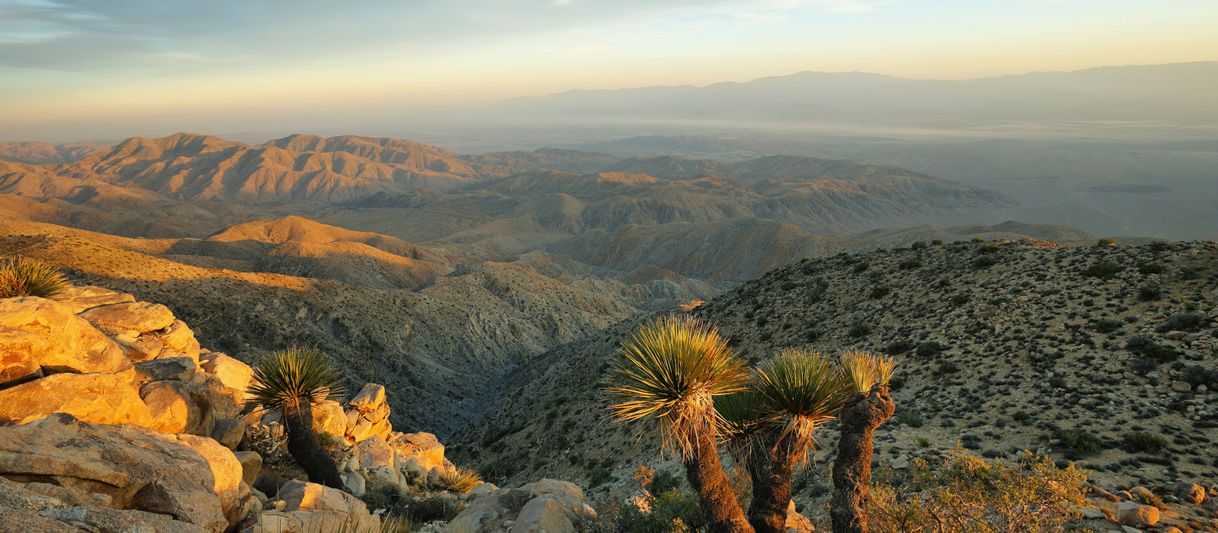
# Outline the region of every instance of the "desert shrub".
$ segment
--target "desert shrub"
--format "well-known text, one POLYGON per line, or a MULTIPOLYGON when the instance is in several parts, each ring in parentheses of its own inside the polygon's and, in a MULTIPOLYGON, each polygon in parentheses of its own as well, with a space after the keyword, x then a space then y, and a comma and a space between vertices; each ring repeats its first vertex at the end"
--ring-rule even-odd
POLYGON ((963 306, 968 302, 970 298, 967 294, 957 294, 952 296, 949 300, 952 306, 957 307, 963 306))
POLYGON ((1125 348, 1133 353, 1141 355, 1157 363, 1165 363, 1173 361, 1179 357, 1179 352, 1173 347, 1161 345, 1155 342, 1150 338, 1142 335, 1138 335, 1128 339, 1126 343, 1125 348))
POLYGON ((922 414, 919 411, 905 408, 898 408, 892 420, 893 423, 903 425, 914 428, 918 428, 923 426, 924 422, 922 414))
POLYGON ((1100 279, 1113 279, 1122 269, 1117 263, 1110 261, 1104 260, 1090 264, 1083 272, 1084 276, 1100 279))
POLYGON ((931 241, 931 245, 938 246, 939 246, 943 245, 944 241, 940 239, 935 239, 931 241))
POLYGON ((1072 465, 1059 469, 1049 457, 1035 457, 1026 453, 1014 464, 992 463, 958 450, 934 467, 922 459, 914 460, 911 480, 898 488, 882 482, 873 486, 867 510, 871 530, 877 533, 931 532, 958 533, 981 531, 1009 531, 1032 532, 1063 531, 1067 522, 1079 518, 1078 508, 1084 503, 1085 473, 1072 465))
POLYGON ((457 515, 464 508, 464 504, 457 498, 445 493, 429 494, 418 494, 404 490, 394 484, 380 483, 369 487, 362 499, 371 512, 383 508, 385 517, 399 517, 414 523, 424 523, 438 520, 449 521, 457 515))
POLYGON ((612 472, 607 468, 602 466, 598 466, 590 470, 589 475, 589 488, 597 487, 606 483, 613 479, 612 472))
POLYGON ((682 476, 666 470, 655 470, 653 478, 648 488, 653 494, 661 494, 680 487, 681 485, 682 476))
POLYGON ((1218 370, 1214 370, 1203 367, 1199 365, 1189 365, 1181 370, 1181 380, 1186 382, 1195 387, 1199 385, 1218 385, 1218 370))
POLYGON ((927 248, 927 243, 923 241, 914 241, 910 246, 911 249, 916 250, 923 249, 927 248))
POLYGON ((871 333, 871 328, 866 324, 862 322, 854 322, 847 332, 848 336, 856 338, 867 336, 871 333))
POLYGON ((1055 437, 1060 441, 1059 446, 1068 458, 1075 459, 1096 455, 1103 451, 1104 447, 1102 442, 1095 436, 1082 430, 1076 429, 1058 429, 1055 433, 1055 437))
POLYGON ((22 257, 16 257, 0 260, 0 298, 31 296, 46 298, 50 298, 62 292, 68 285, 67 280, 59 270, 34 260, 22 257))
POLYGON ((1090 325, 1092 330, 1098 333, 1105 334, 1114 332, 1120 329, 1123 324, 1121 321, 1110 319, 1098 319, 1092 321, 1090 325))
POLYGON ((1171 315, 1157 330, 1161 332, 1176 331, 1196 331, 1201 329, 1207 324, 1208 320, 1205 316, 1194 312, 1185 312, 1171 315))
POLYGON ((1011 415, 1014 421, 1027 425, 1032 419, 1031 415, 1025 411, 1020 410, 1011 415))
POLYGON ((990 255, 997 254, 1000 249, 998 243, 989 243, 978 247, 976 250, 976 253, 982 255, 990 255))
POLYGON ((921 261, 916 259, 909 259, 902 261, 898 264, 898 268, 902 270, 910 270, 922 267, 921 261))
POLYGON ((1162 452, 1166 447, 1167 443, 1164 438, 1147 432, 1131 432, 1123 434, 1121 445, 1122 449, 1131 453, 1138 453, 1157 454, 1162 452))
POLYGON ((647 533, 667 533, 699 531, 706 525, 703 512, 696 498, 678 489, 669 489, 655 497, 650 503, 650 512, 645 512, 632 504, 628 504, 623 507, 617 531, 647 533))
POLYGON ((1154 262, 1139 262, 1137 268, 1139 272, 1144 275, 1161 274, 1166 271, 1166 266, 1160 263, 1154 262))
POLYGON ((869 268, 869 264, 864 262, 860 262, 855 264, 851 269, 856 273, 861 273, 865 271, 869 268))
POLYGON ((1110 247, 1114 248, 1119 246, 1116 240, 1111 238, 1102 238, 1097 241, 1096 247, 1110 247))
POLYGON ((780 286, 781 290, 785 291, 789 291, 794 289, 799 285, 793 281, 784 281, 780 286))
POLYGON ((870 298, 874 299, 878 299, 882 298, 890 293, 891 289, 887 287, 883 286, 877 286, 872 288, 870 292, 870 298))
POLYGON ((944 375, 957 373, 960 369, 957 363, 950 362, 944 362, 937 365, 934 372, 938 375, 944 375))
POLYGON ((1138 299, 1142 301, 1151 301, 1159 299, 1162 293, 1162 289, 1156 285, 1144 285, 1138 289, 1138 299))
POLYGON ((1169 249, 1170 247, 1170 243, 1163 241, 1154 241, 1147 245, 1147 248, 1151 251, 1156 253, 1160 253, 1169 249))
POLYGON ((947 348, 943 345, 933 341, 929 342, 926 342, 919 344, 915 352, 918 357, 925 358, 930 358, 937 355, 947 348))
POLYGON ((464 494, 468 493, 484 482, 479 474, 473 470, 462 467, 452 467, 439 469, 437 479, 433 486, 438 489, 464 494))
POLYGON ((988 268, 998 263, 998 258, 988 255, 982 255, 972 259, 972 265, 974 268, 981 269, 988 268))
POLYGON ((908 352, 914 348, 914 344, 907 340, 898 340, 890 343, 884 348, 884 352, 891 355, 899 355, 908 352))

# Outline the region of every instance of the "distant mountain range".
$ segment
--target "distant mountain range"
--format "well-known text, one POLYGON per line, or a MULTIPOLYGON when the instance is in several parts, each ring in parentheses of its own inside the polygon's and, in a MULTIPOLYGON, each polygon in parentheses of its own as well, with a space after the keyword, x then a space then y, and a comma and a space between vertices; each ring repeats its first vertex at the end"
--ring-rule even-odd
POLYGON ((743 83, 727 82, 703 86, 665 86, 612 90, 575 90, 547 96, 515 99, 487 110, 503 117, 524 116, 575 121, 595 118, 605 120, 736 121, 778 124, 802 121, 838 122, 844 125, 873 124, 924 124, 936 127, 965 124, 1065 120, 1104 121, 1165 121, 1183 124, 1218 124, 1218 94, 1211 89, 1218 83, 1218 61, 1160 65, 1103 67, 1067 72, 1046 72, 962 80, 915 80, 876 74, 809 72, 763 78, 743 83))

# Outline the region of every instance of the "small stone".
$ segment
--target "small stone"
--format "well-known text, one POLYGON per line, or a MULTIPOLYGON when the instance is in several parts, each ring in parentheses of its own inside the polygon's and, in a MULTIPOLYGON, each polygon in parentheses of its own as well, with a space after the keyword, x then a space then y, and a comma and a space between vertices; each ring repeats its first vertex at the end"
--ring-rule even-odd
POLYGON ((1175 495, 1182 500, 1194 504, 1200 504, 1204 502, 1206 498, 1206 492, 1204 488, 1198 484, 1186 482, 1182 482, 1177 484, 1174 488, 1175 495))
POLYGON ((1181 381, 1175 381, 1171 384, 1171 388, 1174 392, 1181 393, 1189 393, 1192 389, 1191 385, 1187 382, 1181 381))

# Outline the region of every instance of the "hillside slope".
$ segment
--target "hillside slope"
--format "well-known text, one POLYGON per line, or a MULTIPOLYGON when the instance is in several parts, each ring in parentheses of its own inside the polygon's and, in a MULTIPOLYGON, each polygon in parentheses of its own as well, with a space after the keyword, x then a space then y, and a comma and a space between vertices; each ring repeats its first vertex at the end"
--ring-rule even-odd
MULTIPOLYGON (((1086 458, 1091 477, 1104 482, 1159 486, 1218 477, 1218 463, 1211 453, 1218 427, 1218 243, 1193 242, 1124 247, 1061 247, 1042 241, 1014 241, 1000 245, 972 242, 806 260, 771 272, 703 305, 694 314, 719 325, 745 359, 756 363, 782 347, 803 347, 834 353, 851 347, 892 352, 900 365, 894 394, 899 414, 877 432, 877 460, 883 468, 904 469, 914 457, 940 454, 959 444, 990 457, 1006 457, 1021 449, 1048 451, 1060 458, 1086 458), (1163 439, 1164 450, 1127 451, 1126 435, 1141 432, 1163 439), (1079 443, 1093 438, 1102 451, 1088 454, 1079 443)), ((507 377, 515 391, 460 437, 456 453, 494 478, 515 480, 541 475, 586 476, 611 474, 616 483, 628 482, 634 466, 658 462, 655 434, 610 423, 598 385, 618 344, 643 318, 635 318, 585 339, 551 350, 507 377)), ((831 459, 836 432, 832 427, 819 433, 821 446, 809 470, 820 475, 831 459)), ((797 498, 810 501, 822 490, 803 482, 797 498)))

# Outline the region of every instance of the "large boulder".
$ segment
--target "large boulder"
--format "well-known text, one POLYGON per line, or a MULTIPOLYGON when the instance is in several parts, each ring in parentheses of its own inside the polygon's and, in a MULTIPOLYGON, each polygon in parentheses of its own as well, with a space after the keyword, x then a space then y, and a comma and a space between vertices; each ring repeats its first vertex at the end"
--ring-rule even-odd
POLYGON ((437 468, 444 467, 447 463, 444 446, 434 434, 422 432, 418 433, 392 433, 387 441, 389 445, 396 452, 399 462, 404 463, 413 459, 425 473, 437 468))
POLYGON ((150 428, 154 423, 147 406, 141 399, 135 386, 135 371, 129 370, 125 372, 110 374, 56 374, 8 388, 0 391, 0 424, 21 424, 40 419, 54 413, 67 413, 83 421, 105 424, 128 424, 150 428))
POLYGON ((135 363, 135 369, 141 384, 149 381, 166 380, 191 381, 198 369, 197 362, 187 357, 173 357, 135 363))
POLYGON ((169 308, 163 305, 146 302, 135 301, 126 303, 118 303, 96 307, 83 311, 79 315, 108 333, 136 338, 141 334, 165 329, 172 325, 175 319, 169 308))
POLYGON ((237 515, 244 506, 241 465, 231 451, 209 439, 187 435, 167 435, 140 428, 91 424, 62 413, 27 425, 0 427, 0 477, 16 480, 36 480, 80 494, 85 494, 113 509, 129 509, 161 514, 212 532, 225 531, 231 525, 229 517, 237 515))
POLYGON ((153 421, 151 427, 165 433, 189 433, 197 435, 209 435, 215 420, 210 415, 205 397, 205 389, 196 383, 169 380, 150 382, 141 388, 140 394, 144 402, 148 407, 153 421))
POLYGON ((283 509, 279 511, 267 511, 260 516, 258 522, 244 531, 248 533, 302 533, 339 531, 362 532, 378 532, 380 528, 380 518, 369 513, 364 503, 350 494, 339 490, 312 483, 295 480, 284 485, 279 492, 279 499, 283 501, 283 509))
POLYGON ((344 437, 346 430, 347 419, 341 404, 335 401, 329 400, 324 401, 313 404, 311 411, 315 431, 321 434, 329 435, 340 439, 344 437))
POLYGON ((253 375, 253 369, 248 365, 223 353, 215 352, 203 352, 199 357, 200 365, 204 372, 213 376, 217 381, 233 391, 234 400, 239 404, 243 404, 246 400, 246 391, 253 375))
POLYGON ((120 347, 87 321, 75 316, 70 307, 55 301, 34 297, 0 299, 0 384, 39 377, 48 374, 65 372, 78 373, 115 373, 131 368, 131 364, 120 347))

